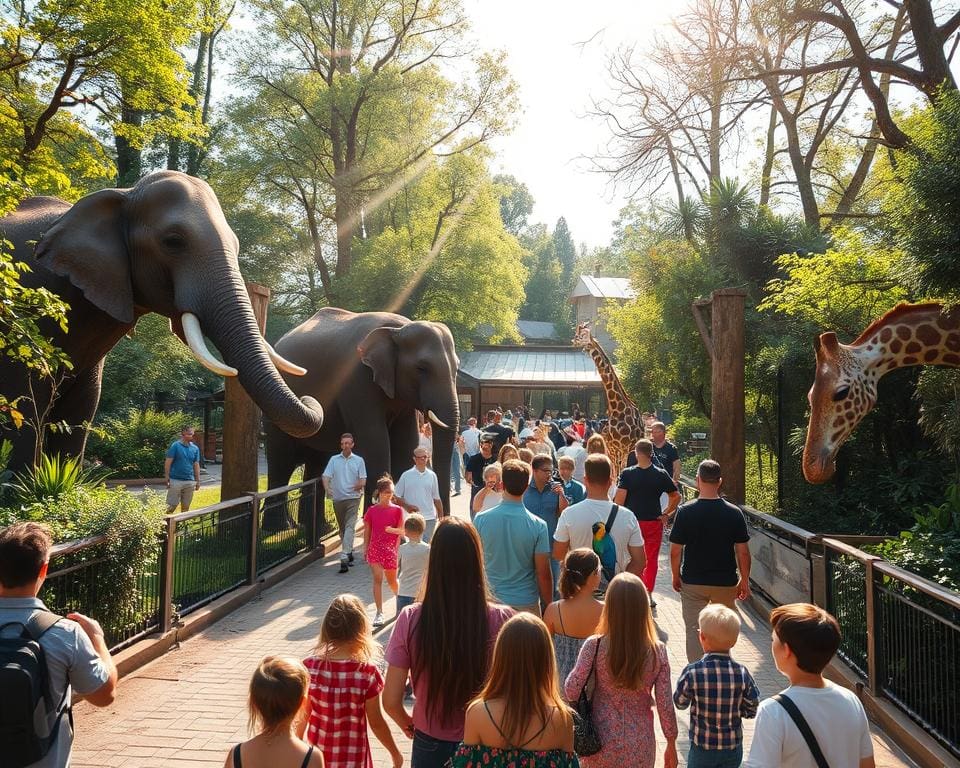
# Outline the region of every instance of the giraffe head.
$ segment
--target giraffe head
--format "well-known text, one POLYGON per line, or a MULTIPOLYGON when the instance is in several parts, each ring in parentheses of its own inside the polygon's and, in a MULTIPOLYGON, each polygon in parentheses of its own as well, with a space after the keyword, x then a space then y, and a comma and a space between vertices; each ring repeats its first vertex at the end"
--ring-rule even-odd
POLYGON ((822 333, 816 344, 817 369, 814 382, 808 394, 810 415, 802 462, 803 474, 809 483, 824 483, 834 474, 837 451, 862 419, 872 408, 876 401, 876 372, 868 366, 860 347, 840 344, 834 332, 822 333))
POLYGON ((582 322, 577 325, 575 336, 572 341, 573 345, 582 348, 587 348, 591 346, 592 342, 592 336, 589 329, 589 322, 582 322))

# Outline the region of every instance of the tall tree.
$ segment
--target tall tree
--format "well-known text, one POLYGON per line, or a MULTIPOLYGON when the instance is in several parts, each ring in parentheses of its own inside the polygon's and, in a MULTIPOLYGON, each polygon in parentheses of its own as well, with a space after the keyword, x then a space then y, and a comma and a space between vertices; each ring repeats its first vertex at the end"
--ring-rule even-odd
POLYGON ((577 256, 576 248, 565 218, 561 216, 556 223, 552 237, 556 256, 561 266, 562 280, 570 287, 573 277, 573 272, 577 256))
POLYGON ((363 233, 363 219, 427 168, 433 155, 464 152, 506 129, 514 100, 514 86, 500 57, 466 53, 467 20, 456 0, 388 0, 373 4, 360 0, 254 0, 259 25, 255 39, 247 41, 253 53, 240 70, 253 89, 241 110, 250 124, 257 122, 246 159, 257 179, 302 207, 315 241, 315 257, 328 302, 338 300, 334 281, 345 278, 351 269, 355 236, 363 233), (334 223, 337 248, 327 265, 322 246, 326 222, 334 223), (444 76, 441 64, 450 59, 458 60, 457 83, 444 76))
POLYGON ((493 180, 500 188, 500 203, 501 215, 505 228, 515 236, 520 236, 527 227, 529 217, 532 213, 534 205, 534 199, 527 186, 511 175, 495 175, 493 180))

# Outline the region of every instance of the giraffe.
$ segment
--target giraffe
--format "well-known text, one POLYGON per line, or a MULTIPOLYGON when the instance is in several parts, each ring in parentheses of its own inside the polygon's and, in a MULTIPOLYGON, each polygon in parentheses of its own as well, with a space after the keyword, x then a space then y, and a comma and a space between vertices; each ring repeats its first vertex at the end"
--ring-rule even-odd
POLYGON ((811 410, 802 463, 803 474, 809 483, 823 483, 834 474, 836 452, 876 402, 878 380, 889 371, 901 367, 919 365, 936 365, 960 367, 960 306, 948 309, 938 303, 907 304, 901 303, 867 327, 851 345, 840 344, 834 332, 822 333, 816 343, 817 368, 814 382, 808 394, 811 410))
POLYGON ((587 351, 591 356, 602 381, 608 404, 608 422, 600 432, 606 443, 609 457, 613 463, 615 472, 619 472, 623 467, 627 457, 637 441, 645 436, 646 421, 644 415, 624 390, 611 362, 600 345, 592 336, 586 323, 578 324, 573 344, 587 351))

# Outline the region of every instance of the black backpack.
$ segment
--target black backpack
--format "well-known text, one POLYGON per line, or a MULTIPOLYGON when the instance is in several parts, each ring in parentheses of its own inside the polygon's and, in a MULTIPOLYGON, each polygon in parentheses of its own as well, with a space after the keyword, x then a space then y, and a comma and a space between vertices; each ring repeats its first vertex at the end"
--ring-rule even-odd
POLYGON ((39 642, 42 635, 60 620, 60 616, 45 610, 38 610, 33 613, 27 622, 10 622, 0 626, 0 630, 15 623, 23 627, 19 637, 0 637, 0 688, 3 692, 0 702, 0 742, 4 749, 4 766, 11 768, 22 768, 38 761, 49 752, 58 734, 62 715, 70 711, 69 706, 64 706, 69 685, 65 687, 64 696, 57 706, 59 714, 48 734, 37 734, 35 724, 39 722, 49 722, 49 716, 54 710, 48 668, 44 651, 39 642))

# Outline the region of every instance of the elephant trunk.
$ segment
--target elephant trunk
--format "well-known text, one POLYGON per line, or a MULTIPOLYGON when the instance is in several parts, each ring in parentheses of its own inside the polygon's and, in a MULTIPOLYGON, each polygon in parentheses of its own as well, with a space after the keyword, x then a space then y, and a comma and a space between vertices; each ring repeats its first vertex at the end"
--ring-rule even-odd
POLYGON ((208 295, 203 307, 197 309, 203 330, 220 351, 225 362, 238 370, 239 382, 268 418, 280 429, 294 437, 310 437, 319 430, 323 422, 323 409, 314 398, 306 396, 299 400, 284 382, 271 359, 268 347, 260 332, 245 286, 237 274, 230 272, 213 277, 207 285, 219 286, 214 295, 208 295))

